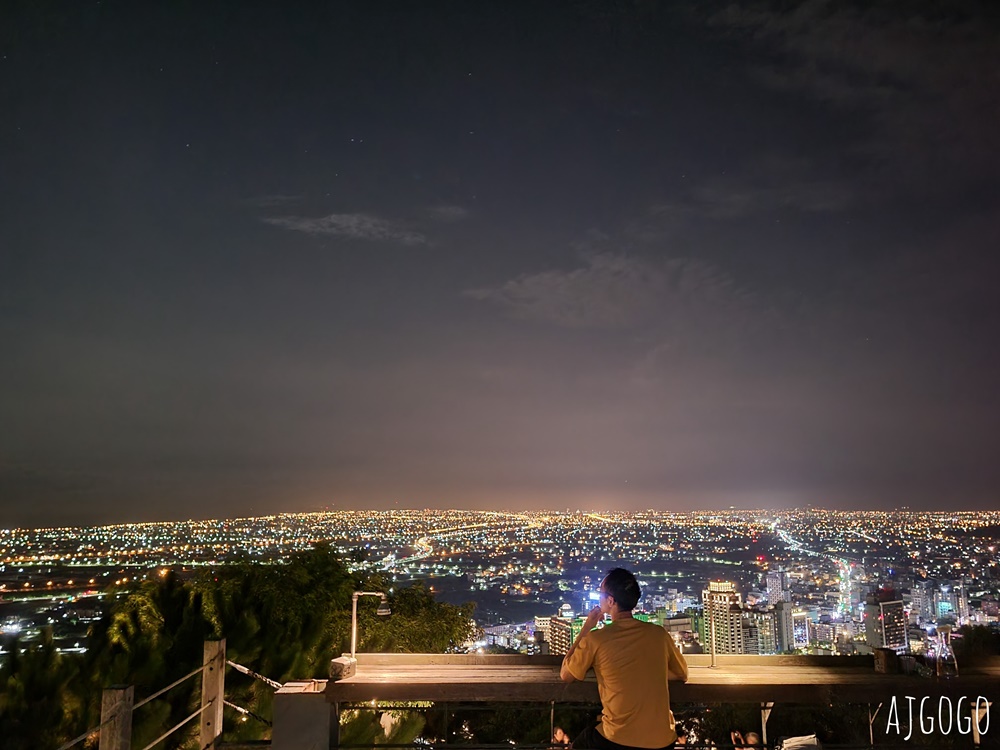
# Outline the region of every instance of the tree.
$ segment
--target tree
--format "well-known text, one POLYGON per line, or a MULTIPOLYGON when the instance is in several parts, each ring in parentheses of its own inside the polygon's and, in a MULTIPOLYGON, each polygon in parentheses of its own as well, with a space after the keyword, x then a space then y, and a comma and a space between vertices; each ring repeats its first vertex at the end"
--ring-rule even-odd
POLYGON ((451 651, 475 635, 476 627, 472 620, 475 604, 469 603, 458 606, 437 602, 433 594, 419 581, 411 586, 397 592, 389 598, 393 614, 387 618, 380 618, 372 614, 370 608, 359 612, 359 645, 359 650, 413 653, 443 653, 451 651))
MULTIPOLYGON (((0 732, 4 750, 52 747, 100 723, 101 690, 109 684, 135 684, 137 701, 199 668, 205 639, 226 638, 228 659, 276 681, 327 676, 331 658, 348 647, 352 591, 385 588, 379 579, 363 580, 351 574, 328 544, 321 544, 282 563, 239 563, 227 565, 187 583, 172 572, 130 590, 112 590, 113 602, 107 615, 92 627, 85 656, 59 655, 48 637, 22 654, 15 649, 0 674, 0 732)), ((471 603, 460 607, 437 602, 422 583, 391 594, 392 617, 377 618, 369 606, 359 612, 360 644, 368 650, 445 652, 453 649, 473 634, 471 603)), ((133 713, 133 741, 142 747, 197 708, 200 680, 194 676, 133 713)), ((229 669, 226 676, 226 699, 266 718, 272 713, 273 689, 267 684, 229 669)), ((425 726, 422 714, 397 710, 375 730, 365 718, 355 731, 367 735, 370 729, 378 742, 410 743, 425 726)), ((243 740, 264 739, 269 731, 265 724, 226 711, 226 739, 243 740)), ((195 721, 159 745, 167 750, 185 745, 198 730, 195 721)))
POLYGON ((80 704, 69 687, 78 674, 78 660, 65 658, 56 651, 50 628, 45 628, 40 644, 27 647, 22 654, 19 640, 15 639, 9 645, 10 654, 7 661, 0 670, 0 736, 5 750, 31 750, 35 748, 54 747, 72 732, 80 713, 80 704))

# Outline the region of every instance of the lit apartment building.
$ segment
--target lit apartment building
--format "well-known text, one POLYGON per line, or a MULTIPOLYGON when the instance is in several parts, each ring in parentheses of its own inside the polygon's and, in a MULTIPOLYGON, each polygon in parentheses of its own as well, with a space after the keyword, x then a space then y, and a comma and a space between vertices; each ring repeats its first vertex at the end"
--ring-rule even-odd
POLYGON ((725 654, 744 654, 743 614, 741 596, 736 590, 733 583, 712 581, 708 585, 708 589, 702 591, 702 597, 704 612, 704 641, 706 651, 711 653, 714 639, 714 653, 725 654))
POLYGON ((890 648, 900 653, 906 652, 908 648, 907 625, 907 617, 902 600, 896 600, 880 602, 873 596, 866 601, 864 618, 865 624, 866 642, 873 648, 890 648))
POLYGON ((771 571, 766 575, 765 582, 768 604, 775 605, 779 602, 791 602, 791 596, 788 585, 786 573, 780 571, 771 571))
POLYGON ((783 653, 793 651, 796 647, 794 637, 792 606, 790 602, 781 601, 776 604, 774 610, 776 647, 775 649, 777 653, 783 653))

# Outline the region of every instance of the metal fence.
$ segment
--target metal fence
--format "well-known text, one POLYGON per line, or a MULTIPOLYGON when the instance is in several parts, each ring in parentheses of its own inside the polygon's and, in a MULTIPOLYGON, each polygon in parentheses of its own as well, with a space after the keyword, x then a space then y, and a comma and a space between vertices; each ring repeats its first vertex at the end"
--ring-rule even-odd
POLYGON ((277 689, 280 684, 226 659, 226 639, 205 641, 202 665, 170 684, 138 701, 134 701, 134 686, 112 686, 102 691, 101 723, 60 746, 57 750, 68 750, 85 741, 97 739, 99 750, 151 750, 194 720, 199 719, 199 748, 212 748, 218 745, 223 726, 223 707, 228 706, 240 712, 270 724, 249 710, 225 700, 225 667, 228 665, 277 689), (132 720, 134 711, 199 675, 201 676, 200 707, 140 749, 132 747, 132 720))

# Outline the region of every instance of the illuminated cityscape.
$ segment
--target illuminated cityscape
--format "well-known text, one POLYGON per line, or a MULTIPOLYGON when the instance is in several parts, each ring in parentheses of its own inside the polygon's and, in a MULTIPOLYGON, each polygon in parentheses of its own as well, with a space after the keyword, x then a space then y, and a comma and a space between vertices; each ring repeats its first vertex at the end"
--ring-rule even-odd
POLYGON ((1000 512, 852 512, 813 509, 788 511, 644 512, 627 513, 434 511, 422 510, 327 512, 233 519, 131 524, 98 527, 0 530, 0 628, 29 642, 50 624, 62 650, 82 650, 88 625, 100 617, 106 597, 171 569, 188 576, 234 560, 280 561, 321 541, 329 542, 357 574, 380 576, 389 588, 422 580, 443 602, 475 602, 482 638, 468 648, 500 648, 529 653, 557 653, 569 646, 608 568, 621 565, 636 571, 644 587, 640 615, 664 625, 687 652, 711 651, 713 626, 717 653, 781 653, 858 654, 884 647, 920 653, 936 625, 995 624, 1000 620, 1000 558, 995 537, 1000 512))

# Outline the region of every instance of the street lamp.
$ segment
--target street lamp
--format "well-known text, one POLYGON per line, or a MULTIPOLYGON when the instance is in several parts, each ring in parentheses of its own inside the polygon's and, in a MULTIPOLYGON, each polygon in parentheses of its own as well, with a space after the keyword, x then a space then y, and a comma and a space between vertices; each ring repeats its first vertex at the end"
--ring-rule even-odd
POLYGON ((357 610, 359 597, 364 596, 377 596, 381 598, 376 614, 380 616, 387 616, 391 614, 391 610, 389 606, 386 594, 382 592, 375 592, 355 591, 352 596, 352 620, 351 643, 351 658, 356 660, 357 620, 357 610))

